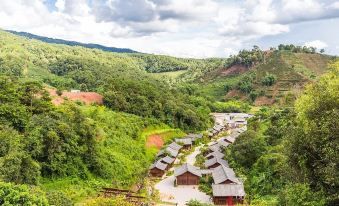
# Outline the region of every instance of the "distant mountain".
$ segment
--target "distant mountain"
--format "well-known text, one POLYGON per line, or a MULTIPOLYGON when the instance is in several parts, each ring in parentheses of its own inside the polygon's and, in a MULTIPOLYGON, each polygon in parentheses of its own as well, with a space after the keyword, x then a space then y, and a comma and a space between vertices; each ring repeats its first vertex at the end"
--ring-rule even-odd
POLYGON ((68 45, 71 46, 81 46, 86 48, 95 49, 99 49, 104 51, 120 53, 139 53, 139 52, 126 48, 107 47, 102 45, 89 43, 83 43, 74 41, 70 41, 59 39, 50 38, 37 35, 25 32, 19 32, 10 30, 6 30, 6 31, 11 33, 17 35, 25 37, 42 41, 47 43, 62 44, 68 45))

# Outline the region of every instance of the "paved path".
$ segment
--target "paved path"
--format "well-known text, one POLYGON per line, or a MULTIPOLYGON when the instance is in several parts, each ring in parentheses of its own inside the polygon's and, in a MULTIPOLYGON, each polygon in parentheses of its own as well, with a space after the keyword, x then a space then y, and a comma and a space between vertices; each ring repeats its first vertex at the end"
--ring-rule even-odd
MULTIPOLYGON (((174 187, 174 182, 175 178, 173 174, 172 176, 167 177, 155 185, 155 188, 159 190, 161 200, 167 202, 178 203, 179 206, 184 206, 189 200, 194 199, 198 200, 199 202, 206 203, 211 203, 211 201, 210 196, 209 196, 202 192, 198 190, 198 186, 178 186, 174 187)), ((200 150, 202 146, 197 146, 199 147, 196 147, 194 152, 190 154, 186 157, 186 162, 193 165, 194 164, 196 160, 196 156, 200 153, 200 150)))

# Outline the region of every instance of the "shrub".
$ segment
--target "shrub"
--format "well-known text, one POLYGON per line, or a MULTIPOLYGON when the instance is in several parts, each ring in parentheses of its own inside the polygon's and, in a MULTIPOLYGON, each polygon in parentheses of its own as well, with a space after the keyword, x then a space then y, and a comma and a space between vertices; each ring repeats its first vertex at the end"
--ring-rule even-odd
POLYGON ((273 74, 265 74, 267 75, 263 78, 262 83, 262 84, 266 86, 270 86, 274 85, 275 81, 276 83, 277 77, 273 74))

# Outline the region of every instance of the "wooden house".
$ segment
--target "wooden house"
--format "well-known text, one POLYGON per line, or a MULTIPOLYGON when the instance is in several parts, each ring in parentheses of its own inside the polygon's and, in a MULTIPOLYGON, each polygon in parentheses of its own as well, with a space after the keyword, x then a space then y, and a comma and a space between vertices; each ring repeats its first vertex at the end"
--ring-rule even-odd
POLYGON ((202 138, 203 138, 203 134, 199 133, 201 134, 189 134, 188 133, 187 138, 191 138, 191 139, 193 143, 202 138))
POLYGON ((215 168, 221 165, 226 166, 224 167, 229 167, 228 162, 225 160, 221 158, 217 158, 215 156, 214 158, 206 160, 204 164, 206 168, 211 169, 215 168))
POLYGON ((162 177, 165 173, 168 166, 168 164, 165 164, 160 161, 158 161, 156 162, 150 166, 150 175, 153 177, 162 177))
POLYGON ((184 147, 180 145, 175 142, 171 142, 173 143, 169 144, 167 148, 172 148, 173 150, 177 150, 178 152, 184 147))
POLYGON ((233 170, 234 169, 232 169, 228 167, 223 166, 225 165, 220 165, 212 170, 212 175, 214 183, 215 184, 241 184, 240 180, 237 178, 233 170))
POLYGON ((229 146, 231 144, 229 142, 224 139, 226 138, 222 138, 217 141, 218 145, 225 148, 229 146))
POLYGON ((166 147, 165 149, 159 151, 157 155, 157 157, 161 157, 159 158, 165 157, 169 155, 172 157, 174 157, 174 158, 178 156, 179 151, 174 149, 170 147, 166 147))
POLYGON ((182 138, 180 139, 175 139, 175 142, 180 144, 184 147, 182 148, 186 150, 191 148, 193 143, 191 138, 182 138))
POLYGON ((196 167, 186 163, 187 164, 185 164, 178 168, 174 171, 174 176, 176 177, 176 181, 175 181, 177 185, 198 185, 201 177, 202 177, 202 175, 199 168, 196 167))
POLYGON ((169 156, 167 156, 159 160, 163 163, 166 164, 168 164, 167 170, 170 166, 171 167, 175 160, 176 159, 169 156))
POLYGON ((213 201, 215 205, 224 205, 233 206, 237 204, 243 204, 244 196, 245 198, 245 193, 244 188, 242 184, 214 184, 212 185, 213 197, 213 201))
POLYGON ((212 152, 206 155, 205 157, 206 159, 219 158, 223 158, 224 156, 224 154, 223 153, 219 151, 214 151, 216 152, 212 152))

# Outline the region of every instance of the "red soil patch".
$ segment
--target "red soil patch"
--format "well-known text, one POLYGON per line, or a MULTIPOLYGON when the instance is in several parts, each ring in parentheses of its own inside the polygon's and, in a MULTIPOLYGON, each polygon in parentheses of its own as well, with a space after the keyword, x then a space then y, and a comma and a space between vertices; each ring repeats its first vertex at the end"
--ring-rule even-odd
POLYGON ((103 96, 97 93, 93 92, 68 92, 64 91, 61 96, 58 96, 55 89, 46 89, 50 94, 50 95, 52 98, 52 103, 55 105, 59 105, 63 103, 65 99, 65 98, 70 100, 73 101, 78 101, 82 102, 87 105, 94 104, 92 103, 102 105, 103 103, 103 96))
POLYGON ((237 65, 234 65, 228 68, 222 69, 220 73, 222 75, 220 76, 224 76, 233 75, 240 74, 244 73, 250 69, 245 66, 239 64, 235 64, 237 65))
POLYGON ((164 142, 161 136, 156 134, 148 136, 146 143, 146 147, 154 147, 154 146, 159 149, 161 149, 163 147, 164 143, 164 142))

